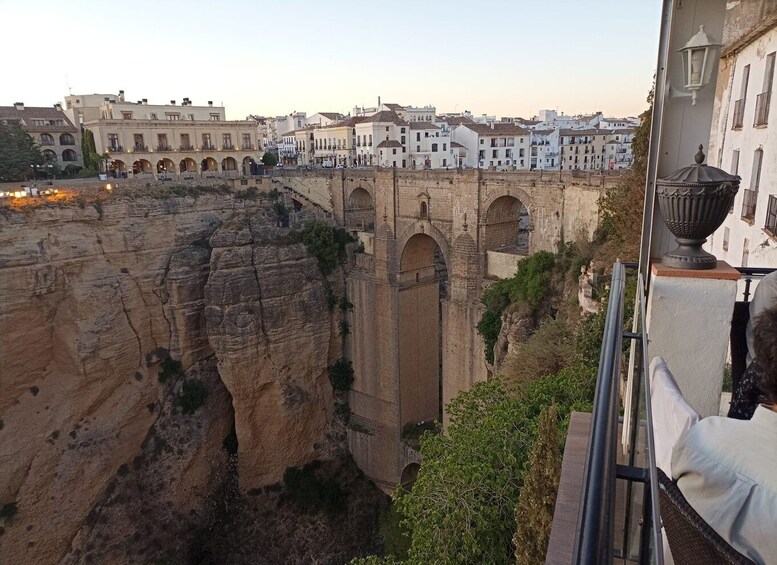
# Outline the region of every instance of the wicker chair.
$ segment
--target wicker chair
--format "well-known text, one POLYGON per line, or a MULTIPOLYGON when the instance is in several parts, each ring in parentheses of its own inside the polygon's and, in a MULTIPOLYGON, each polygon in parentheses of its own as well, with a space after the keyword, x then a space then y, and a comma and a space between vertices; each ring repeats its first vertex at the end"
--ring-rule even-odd
POLYGON ((708 525, 688 503, 677 486, 662 470, 658 468, 659 495, 661 518, 675 565, 716 565, 720 564, 743 565, 755 565, 754 562, 739 553, 708 525))

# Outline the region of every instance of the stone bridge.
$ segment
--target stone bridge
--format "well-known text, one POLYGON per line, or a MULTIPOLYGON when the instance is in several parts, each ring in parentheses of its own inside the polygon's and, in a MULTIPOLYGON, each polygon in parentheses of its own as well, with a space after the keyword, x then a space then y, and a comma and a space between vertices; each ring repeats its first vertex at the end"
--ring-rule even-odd
POLYGON ((354 307, 351 313, 348 349, 356 377, 349 397, 352 414, 348 435, 351 452, 362 470, 386 490, 391 490, 417 468, 418 454, 401 442, 403 428, 410 429, 420 421, 444 420, 443 406, 460 391, 489 376, 481 339, 475 328, 482 314, 480 297, 489 280, 514 274, 519 258, 539 250, 555 251, 558 243, 584 235, 590 237, 598 223, 598 199, 618 177, 561 173, 490 172, 477 170, 409 171, 394 169, 374 169, 275 174, 275 179, 287 188, 331 212, 338 223, 355 232, 364 245, 347 277, 347 294, 354 307))

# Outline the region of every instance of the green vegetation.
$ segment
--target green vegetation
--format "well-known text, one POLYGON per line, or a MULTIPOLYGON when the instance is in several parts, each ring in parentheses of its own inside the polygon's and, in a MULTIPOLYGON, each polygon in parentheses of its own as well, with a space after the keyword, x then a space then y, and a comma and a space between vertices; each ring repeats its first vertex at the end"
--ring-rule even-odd
POLYGON ((193 414, 197 409, 203 405, 209 392, 203 382, 197 379, 189 379, 183 382, 181 392, 176 398, 175 403, 181 410, 182 414, 193 414))
POLYGON ((276 217, 276 221, 280 223, 285 226, 289 223, 289 211, 281 200, 277 200, 272 203, 272 209, 276 217))
POLYGON ((26 133, 18 122, 8 124, 0 124, 0 149, 0 182, 20 181, 28 177, 32 173, 31 165, 44 165, 44 159, 39 147, 31 136, 26 133))
POLYGON ((548 252, 538 252, 519 262, 517 272, 512 278, 500 280, 491 285, 483 294, 482 302, 487 309, 477 327, 485 342, 485 356, 489 363, 494 363, 494 346, 498 338, 502 323, 501 319, 503 311, 511 304, 523 304, 533 311, 539 306, 549 293, 555 262, 555 256, 548 252))
POLYGON ((0 520, 6 523, 10 522, 18 512, 18 507, 17 502, 14 501, 3 504, 0 508, 0 520))
POLYGON ((158 374, 158 379, 160 383, 165 383, 172 378, 175 380, 183 375, 183 368, 180 360, 176 360, 171 357, 167 357, 161 364, 161 370, 158 374))
POLYGON ((560 476, 562 459, 561 441, 559 436, 556 405, 551 405, 549 409, 544 409, 539 416, 538 432, 529 457, 529 468, 519 498, 515 513, 517 528, 513 540, 517 565, 530 565, 541 563, 545 560, 560 476))
POLYGON ((334 362, 334 364, 328 367, 329 378, 335 391, 346 391, 350 389, 354 379, 354 372, 351 361, 341 357, 334 362))
POLYGON ((306 510, 318 511, 322 510, 331 513, 340 512, 345 508, 347 500, 346 494, 336 480, 330 477, 321 479, 316 474, 315 470, 317 466, 314 462, 301 467, 290 467, 285 470, 283 479, 286 495, 306 510))
POLYGON ((405 518, 393 505, 381 514, 379 521, 379 529, 383 543, 385 552, 388 557, 392 557, 401 560, 407 559, 408 554, 411 542, 410 533, 402 523, 405 518))
POLYGON ((302 241, 310 253, 316 257, 320 271, 326 276, 332 273, 339 263, 344 260, 346 244, 355 241, 344 229, 333 227, 323 222, 314 221, 307 224, 301 232, 302 241))
POLYGON ((251 186, 243 191, 239 191, 236 195, 238 199, 249 200, 255 200, 259 198, 259 189, 255 186, 251 186))
POLYGON ((442 429, 440 422, 433 420, 428 421, 414 422, 409 422, 404 425, 402 429, 401 436, 402 441, 414 449, 419 450, 421 438, 427 433, 437 434, 441 433, 442 429))
POLYGON ((262 157, 261 161, 265 166, 269 167, 273 167, 277 165, 278 161, 278 157, 275 153, 269 152, 265 152, 262 157))

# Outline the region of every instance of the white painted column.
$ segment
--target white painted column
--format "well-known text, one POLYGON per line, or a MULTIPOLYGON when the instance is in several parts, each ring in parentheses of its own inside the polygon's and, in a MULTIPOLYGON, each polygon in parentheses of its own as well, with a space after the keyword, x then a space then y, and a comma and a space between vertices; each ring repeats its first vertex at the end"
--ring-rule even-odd
POLYGON ((649 360, 659 355, 665 359, 684 396, 691 406, 703 417, 718 415, 724 368, 727 355, 731 321, 740 273, 723 261, 718 261, 718 267, 707 271, 676 269, 654 263, 651 267, 651 281, 646 314, 649 360))

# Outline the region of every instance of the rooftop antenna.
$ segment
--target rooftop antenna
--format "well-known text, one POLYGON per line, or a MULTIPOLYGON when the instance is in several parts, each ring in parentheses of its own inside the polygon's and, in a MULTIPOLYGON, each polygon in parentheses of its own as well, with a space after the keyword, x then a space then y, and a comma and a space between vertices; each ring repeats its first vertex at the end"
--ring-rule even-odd
POLYGON ((67 75, 65 75, 66 88, 68 92, 69 95, 72 95, 72 89, 69 83, 69 79, 67 75))

